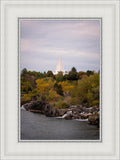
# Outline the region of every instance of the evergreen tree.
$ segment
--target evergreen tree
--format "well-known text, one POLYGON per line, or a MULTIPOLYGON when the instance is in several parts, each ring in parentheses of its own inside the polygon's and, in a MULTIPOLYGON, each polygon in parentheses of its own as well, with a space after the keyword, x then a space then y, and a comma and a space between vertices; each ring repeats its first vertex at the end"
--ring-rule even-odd
POLYGON ((68 76, 68 80, 78 80, 78 76, 77 71, 75 67, 73 67, 69 73, 68 76))
POLYGON ((53 72, 49 70, 47 73, 47 77, 54 77, 53 72))

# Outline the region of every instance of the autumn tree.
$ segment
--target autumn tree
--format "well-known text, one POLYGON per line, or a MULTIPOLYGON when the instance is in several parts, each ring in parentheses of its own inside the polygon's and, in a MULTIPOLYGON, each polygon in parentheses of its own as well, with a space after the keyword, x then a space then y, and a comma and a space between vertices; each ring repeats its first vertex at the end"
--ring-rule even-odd
POLYGON ((65 94, 69 94, 71 90, 73 87, 73 85, 67 81, 64 81, 57 83, 62 86, 62 89, 65 94))
POLYGON ((78 73, 78 79, 82 79, 84 75, 85 77, 86 73, 87 72, 80 71, 78 73))
POLYGON ((85 104, 85 102, 88 106, 92 106, 93 104, 96 105, 94 104, 98 105, 99 103, 99 75, 98 73, 94 73, 94 74, 88 77, 87 75, 85 76, 80 80, 78 80, 78 85, 73 88, 71 92, 72 100, 71 102, 75 102, 77 104, 85 104))
POLYGON ((43 79, 38 79, 36 80, 37 86, 36 91, 39 97, 42 97, 42 99, 45 99, 49 101, 55 99, 56 100, 59 96, 57 92, 56 91, 55 89, 54 91, 54 86, 56 82, 56 81, 51 78, 45 78, 43 79))

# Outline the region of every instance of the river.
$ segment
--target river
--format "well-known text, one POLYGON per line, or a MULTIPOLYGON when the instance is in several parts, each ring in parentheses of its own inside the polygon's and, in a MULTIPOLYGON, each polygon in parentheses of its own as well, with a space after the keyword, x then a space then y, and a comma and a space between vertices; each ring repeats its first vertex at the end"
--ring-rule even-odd
POLYGON ((99 129, 94 125, 90 125, 83 121, 71 120, 67 120, 60 118, 51 117, 47 117, 44 115, 37 113, 30 112, 25 110, 21 109, 21 117, 20 126, 21 134, 20 136, 21 140, 99 140, 99 129))

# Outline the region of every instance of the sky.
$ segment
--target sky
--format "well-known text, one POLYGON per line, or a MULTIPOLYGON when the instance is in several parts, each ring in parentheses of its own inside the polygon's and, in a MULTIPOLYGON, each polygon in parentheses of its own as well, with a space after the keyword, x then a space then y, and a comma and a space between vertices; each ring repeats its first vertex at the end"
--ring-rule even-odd
POLYGON ((59 58, 60 54, 62 58, 62 63, 64 67, 65 71, 70 71, 72 67, 74 67, 79 71, 83 71, 92 70, 96 71, 96 72, 100 70, 100 21, 98 20, 84 20, 86 19, 76 20, 22 20, 21 18, 20 23, 20 61, 21 71, 24 67, 28 70, 42 72, 46 72, 49 70, 55 71, 58 63, 59 58))

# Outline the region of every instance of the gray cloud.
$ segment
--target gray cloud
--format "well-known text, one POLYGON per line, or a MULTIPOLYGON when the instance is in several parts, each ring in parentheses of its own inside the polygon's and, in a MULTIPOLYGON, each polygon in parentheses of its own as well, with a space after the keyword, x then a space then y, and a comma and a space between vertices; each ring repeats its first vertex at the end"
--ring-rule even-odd
POLYGON ((20 46, 21 68, 22 70, 25 66, 28 70, 34 70, 39 71, 41 72, 49 70, 55 71, 58 60, 60 53, 62 56, 63 63, 65 70, 69 70, 74 66, 76 67, 78 71, 81 70, 94 70, 98 71, 100 67, 100 62, 99 64, 100 58, 100 24, 99 20, 21 20, 20 23, 20 46))

